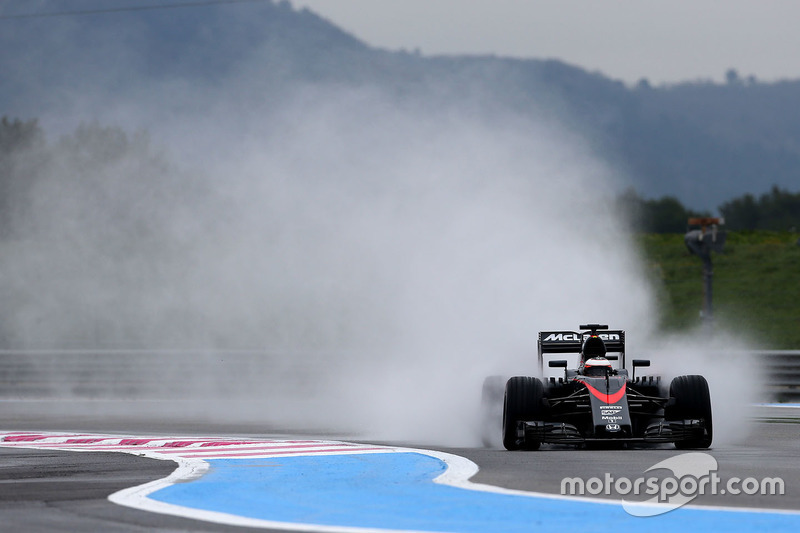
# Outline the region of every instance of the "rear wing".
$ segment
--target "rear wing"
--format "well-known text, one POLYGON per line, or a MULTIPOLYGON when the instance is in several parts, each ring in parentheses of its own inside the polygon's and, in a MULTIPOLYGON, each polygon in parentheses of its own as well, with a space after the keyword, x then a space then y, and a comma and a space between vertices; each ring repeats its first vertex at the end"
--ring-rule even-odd
MULTIPOLYGON (((538 337, 538 358, 540 374, 544 367, 544 354, 577 354, 581 352, 583 341, 590 336, 592 332, 558 331, 541 331, 538 337)), ((603 340, 606 346, 607 352, 619 353, 621 368, 625 368, 625 332, 621 330, 606 330, 601 332, 596 330, 595 334, 603 340)))

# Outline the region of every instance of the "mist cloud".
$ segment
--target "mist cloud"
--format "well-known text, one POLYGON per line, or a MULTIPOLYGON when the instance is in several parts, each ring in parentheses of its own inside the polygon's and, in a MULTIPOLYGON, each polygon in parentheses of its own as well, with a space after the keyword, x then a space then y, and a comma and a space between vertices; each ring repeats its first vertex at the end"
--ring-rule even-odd
POLYGON ((257 349, 285 355, 265 357, 247 376, 228 376, 194 358, 185 359, 173 379, 197 384, 196 395, 208 390, 211 401, 179 414, 215 413, 221 418, 239 417, 359 432, 371 436, 469 444, 474 438, 480 382, 486 374, 534 374, 536 333, 543 329, 570 329, 590 320, 628 329, 632 347, 644 346, 658 324, 657 306, 624 224, 610 201, 620 178, 578 132, 563 127, 545 94, 540 112, 522 117, 492 98, 487 79, 461 92, 433 83, 410 94, 373 84, 293 83, 272 91, 263 82, 263 56, 257 56, 221 80, 197 86, 175 78, 152 84, 132 82, 119 91, 89 79, 42 117, 44 125, 88 123, 54 144, 54 156, 30 193, 30 206, 16 221, 17 237, 2 244, 9 308, 6 324, 16 346, 28 348, 257 349), (251 399, 252 410, 212 411, 222 388, 251 399), (225 387, 216 386, 228 378, 238 381, 225 387))

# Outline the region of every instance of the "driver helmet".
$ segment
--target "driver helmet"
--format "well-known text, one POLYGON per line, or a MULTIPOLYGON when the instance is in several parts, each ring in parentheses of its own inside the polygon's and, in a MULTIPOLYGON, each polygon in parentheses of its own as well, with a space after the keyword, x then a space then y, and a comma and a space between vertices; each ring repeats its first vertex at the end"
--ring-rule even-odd
POLYGON ((584 361, 595 357, 605 358, 606 354, 606 347, 604 342, 597 334, 593 334, 586 338, 583 344, 581 354, 584 361))
POLYGON ((612 370, 612 366, 609 360, 604 357, 595 357, 586 360, 583 367, 583 373, 587 376, 605 376, 611 374, 612 370))

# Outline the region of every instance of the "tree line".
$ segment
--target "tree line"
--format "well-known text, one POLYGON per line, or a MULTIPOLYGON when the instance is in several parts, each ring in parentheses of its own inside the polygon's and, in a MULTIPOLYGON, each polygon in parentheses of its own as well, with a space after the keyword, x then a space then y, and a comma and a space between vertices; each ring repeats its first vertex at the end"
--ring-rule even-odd
MULTIPOLYGON (((749 193, 721 204, 717 209, 728 230, 735 231, 757 230, 794 231, 800 229, 800 192, 794 193, 774 185, 769 191, 758 196, 749 193)), ((709 211, 697 211, 686 207, 676 197, 666 196, 655 199, 646 199, 630 188, 617 199, 619 206, 630 218, 632 224, 637 232, 646 233, 680 233, 687 229, 688 218, 713 216, 709 211)))
MULTIPOLYGON (((37 193, 37 186, 45 182, 58 182, 60 190, 103 196, 106 185, 114 178, 128 183, 128 188, 147 188, 149 196, 156 196, 169 186, 176 187, 174 173, 166 172, 169 165, 161 155, 151 148, 147 134, 143 133, 129 134, 120 128, 102 126, 96 123, 80 125, 72 134, 62 136, 56 143, 48 142, 45 133, 37 120, 25 121, 3 117, 0 121, 0 238, 16 237, 21 227, 41 229, 41 225, 28 224, 32 218, 41 218, 37 210, 45 209, 54 213, 54 206, 46 203, 57 199, 42 199, 37 193)), ((116 206, 120 215, 130 208, 126 205, 116 206)), ((98 210, 109 208, 110 202, 107 206, 98 206, 98 210)))

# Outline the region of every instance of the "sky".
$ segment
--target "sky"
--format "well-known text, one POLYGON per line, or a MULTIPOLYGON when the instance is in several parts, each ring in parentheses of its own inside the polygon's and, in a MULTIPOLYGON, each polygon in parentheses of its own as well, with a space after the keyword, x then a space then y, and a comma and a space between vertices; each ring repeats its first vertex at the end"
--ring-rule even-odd
POLYGON ((722 81, 729 69, 736 69, 741 77, 753 76, 762 81, 800 78, 800 62, 795 58, 800 47, 800 33, 796 29, 800 14, 800 2, 793 0, 472 0, 291 0, 295 7, 306 7, 371 45, 391 49, 419 50, 423 54, 491 54, 523 58, 556 59, 630 83, 646 78, 656 84, 701 80, 722 81))

